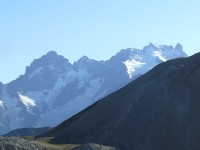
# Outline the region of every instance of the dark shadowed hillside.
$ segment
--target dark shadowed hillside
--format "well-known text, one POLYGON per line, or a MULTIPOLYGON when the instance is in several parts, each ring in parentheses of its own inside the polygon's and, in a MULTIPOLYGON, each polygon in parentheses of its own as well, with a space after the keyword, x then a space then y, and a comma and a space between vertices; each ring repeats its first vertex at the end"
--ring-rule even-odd
POLYGON ((159 65, 147 73, 116 92, 111 94, 102 100, 97 102, 83 111, 59 125, 57 127, 42 135, 39 137, 46 136, 55 137, 52 142, 69 143, 97 143, 129 150, 195 150, 200 149, 200 91, 200 53, 188 58, 182 58, 168 61, 159 65))
POLYGON ((48 127, 44 127, 42 128, 24 128, 12 130, 12 131, 4 135, 5 136, 35 136, 43 133, 48 131, 50 128, 48 127))

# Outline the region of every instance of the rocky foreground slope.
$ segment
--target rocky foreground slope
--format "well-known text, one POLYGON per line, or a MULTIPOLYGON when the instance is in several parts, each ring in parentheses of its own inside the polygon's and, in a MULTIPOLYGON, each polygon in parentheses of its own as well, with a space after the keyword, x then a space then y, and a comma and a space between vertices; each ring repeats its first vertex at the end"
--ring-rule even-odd
POLYGON ((6 137, 0 137, 0 150, 46 150, 46 148, 40 145, 35 142, 29 141, 21 138, 15 137, 10 137, 4 138, 6 137))
POLYGON ((187 58, 181 58, 168 61, 157 66, 147 73, 129 84, 123 88, 113 93, 84 110, 78 114, 67 120, 53 129, 42 135, 39 137, 56 137, 51 142, 66 143, 97 143, 120 148, 124 150, 196 150, 200 149, 200 118, 199 120, 200 112, 200 53, 199 53, 187 58))
POLYGON ((118 149, 111 147, 101 145, 93 143, 89 143, 81 145, 75 145, 71 144, 67 145, 52 145, 48 144, 48 142, 43 140, 41 144, 43 145, 38 144, 41 142, 35 141, 31 141, 23 139, 25 138, 13 137, 0 137, 0 150, 118 150, 118 149))

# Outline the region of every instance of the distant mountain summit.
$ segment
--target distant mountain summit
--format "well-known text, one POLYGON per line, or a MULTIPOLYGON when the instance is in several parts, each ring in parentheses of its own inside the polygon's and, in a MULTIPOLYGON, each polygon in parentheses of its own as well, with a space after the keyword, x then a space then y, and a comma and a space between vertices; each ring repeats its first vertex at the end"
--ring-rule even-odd
POLYGON ((51 88, 55 85, 56 79, 61 74, 65 72, 70 69, 71 69, 72 66, 67 59, 60 55, 57 55, 57 53, 53 51, 50 51, 45 55, 38 59, 36 59, 32 62, 30 66, 26 67, 26 69, 25 74, 20 76, 20 77, 13 81, 9 83, 7 89, 9 94, 13 96, 17 96, 17 92, 15 91, 23 90, 23 92, 34 91, 40 91, 51 88))
POLYGON ((0 134, 3 134, 11 130, 18 128, 54 126, 87 107, 108 94, 122 87, 131 81, 137 78, 151 69, 158 64, 174 58, 188 56, 183 52, 181 44, 177 44, 177 47, 161 45, 157 46, 150 44, 141 50, 132 48, 124 49, 119 52, 108 60, 104 61, 98 61, 84 56, 72 64, 67 59, 53 51, 48 52, 47 54, 38 59, 35 59, 26 69, 25 74, 20 76, 13 81, 7 84, 0 84, 0 113, 1 111, 0 120, 0 134))
POLYGON ((162 63, 158 65, 148 72, 117 91, 109 95, 52 129, 38 137, 55 137, 51 142, 66 143, 94 143, 111 146, 125 150, 196 150, 200 149, 200 145, 199 141, 200 137, 200 122, 199 118, 200 114, 200 62, 200 53, 199 53, 187 58, 179 58, 162 63))

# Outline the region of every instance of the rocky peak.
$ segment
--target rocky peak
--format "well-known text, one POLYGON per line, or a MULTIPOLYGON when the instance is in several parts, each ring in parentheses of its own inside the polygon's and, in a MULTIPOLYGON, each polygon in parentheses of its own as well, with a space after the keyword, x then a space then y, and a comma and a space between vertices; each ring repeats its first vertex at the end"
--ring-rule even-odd
POLYGON ((51 71, 56 71, 60 70, 58 71, 64 70, 69 67, 71 66, 71 65, 68 60, 69 59, 64 58, 63 56, 59 55, 54 51, 51 51, 49 52, 45 55, 38 59, 36 59, 32 62, 30 66, 26 68, 26 74, 32 74, 34 71, 44 69, 51 71))
POLYGON ((117 63, 121 63, 128 59, 129 59, 130 56, 132 52, 132 48, 126 48, 128 49, 123 49, 115 55, 110 58, 107 62, 108 64, 112 63, 116 64, 115 63, 119 64, 117 63))
POLYGON ((50 52, 47 52, 46 56, 50 56, 49 57, 53 56, 57 56, 58 55, 57 52, 53 51, 48 51, 50 52))
POLYGON ((175 50, 182 51, 183 51, 182 45, 179 43, 177 43, 176 47, 175 45, 175 50))
POLYGON ((101 69, 100 70, 101 66, 102 68, 103 62, 88 58, 87 56, 85 56, 81 57, 78 61, 74 62, 73 67, 73 68, 78 71, 79 70, 85 69, 86 71, 92 74, 99 72, 101 69))
POLYGON ((50 51, 45 55, 38 59, 33 60, 33 62, 27 67, 26 68, 25 74, 20 76, 20 77, 13 81, 9 83, 8 84, 7 90, 11 96, 12 95, 14 97, 18 96, 17 91, 19 91, 19 89, 23 89, 26 92, 32 90, 38 90, 51 89, 55 84, 59 76, 66 73, 69 69, 70 70, 72 65, 69 62, 69 61, 62 56, 53 51, 50 51))
POLYGON ((74 63, 79 64, 90 63, 95 61, 95 60, 88 58, 90 57, 84 56, 82 57, 77 61, 74 63))
POLYGON ((143 50, 146 54, 146 52, 150 52, 151 54, 151 52, 159 49, 159 47, 151 43, 148 44, 150 45, 143 47, 143 50))
POLYGON ((87 61, 91 59, 87 56, 85 56, 81 57, 78 61, 87 61))

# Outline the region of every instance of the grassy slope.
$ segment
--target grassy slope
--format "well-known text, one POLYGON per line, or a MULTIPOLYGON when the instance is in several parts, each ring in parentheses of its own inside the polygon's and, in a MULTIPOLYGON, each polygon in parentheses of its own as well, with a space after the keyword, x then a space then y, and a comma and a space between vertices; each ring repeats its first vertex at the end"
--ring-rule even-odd
POLYGON ((35 141, 47 148, 49 150, 71 150, 76 147, 80 146, 81 145, 69 144, 52 144, 48 142, 52 139, 50 138, 42 138, 34 140, 34 137, 22 137, 24 138, 31 141, 35 141))

